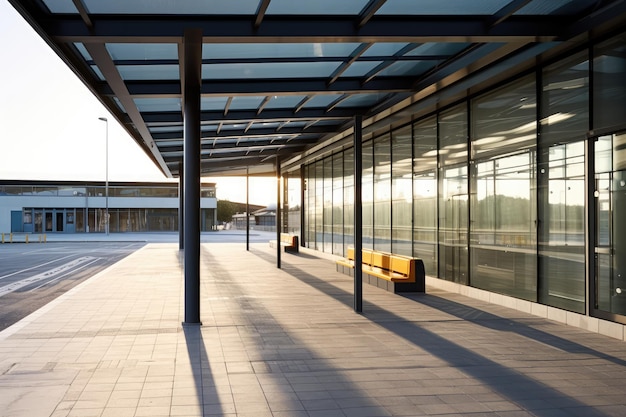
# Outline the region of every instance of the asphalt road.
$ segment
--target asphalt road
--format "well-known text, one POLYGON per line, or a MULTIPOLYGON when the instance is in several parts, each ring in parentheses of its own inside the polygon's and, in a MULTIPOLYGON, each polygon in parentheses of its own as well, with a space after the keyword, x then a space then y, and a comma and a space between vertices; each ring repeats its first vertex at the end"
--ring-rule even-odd
POLYGON ((6 328, 35 311, 86 279, 118 261, 144 246, 145 242, 50 242, 46 244, 8 244, 0 245, 0 331, 6 328))

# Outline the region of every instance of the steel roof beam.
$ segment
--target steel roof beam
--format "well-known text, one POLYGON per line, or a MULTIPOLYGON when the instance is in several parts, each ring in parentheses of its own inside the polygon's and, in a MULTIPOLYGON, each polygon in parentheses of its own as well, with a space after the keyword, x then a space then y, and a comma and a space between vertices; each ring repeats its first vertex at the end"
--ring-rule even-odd
MULTIPOLYGON (((364 84, 361 78, 354 78, 340 79, 329 85, 328 78, 324 77, 313 79, 293 79, 217 80, 203 80, 201 93, 203 97, 220 96, 249 95, 261 96, 290 95, 304 96, 322 93, 334 94, 339 93, 353 94, 364 93, 397 92, 410 91, 415 80, 414 76, 404 77, 379 77, 364 84)), ((132 96, 138 97, 142 96, 149 97, 153 96, 174 97, 180 94, 180 80, 170 81, 126 81, 127 89, 132 96)), ((99 90, 102 95, 108 95, 115 94, 113 90, 107 88, 105 84, 101 83, 99 90)))
MULTIPOLYGON (((203 122, 238 123, 251 121, 260 122, 268 122, 272 120, 289 119, 293 121, 300 119, 308 120, 315 119, 331 120, 344 119, 348 119, 355 114, 361 112, 365 113, 363 109, 351 108, 336 108, 328 112, 323 108, 321 109, 304 109, 296 114, 291 110, 284 110, 270 109, 263 112, 263 118, 256 114, 256 110, 243 111, 239 110, 234 110, 229 112, 228 116, 224 116, 223 111, 203 111, 201 117, 203 122)), ((142 113, 143 120, 148 124, 152 122, 157 123, 161 122, 182 123, 182 115, 178 112, 158 112, 142 113)))
POLYGON ((485 23, 492 19, 492 15, 434 16, 375 16, 359 29, 351 16, 329 16, 324 18, 298 15, 282 16, 265 16, 262 26, 255 30, 253 16, 200 16, 196 18, 181 16, 149 16, 143 17, 131 16, 91 16, 94 26, 91 32, 79 17, 71 16, 57 16, 47 24, 46 31, 59 42, 105 43, 110 42, 164 43, 180 43, 184 27, 199 27, 203 32, 203 42, 207 43, 316 43, 357 42, 361 43, 384 42, 495 42, 516 40, 521 41, 548 41, 562 35, 568 26, 573 23, 570 16, 512 16, 494 27, 488 28, 485 23))
MULTIPOLYGON (((214 136, 226 138, 232 137, 247 136, 261 137, 262 136, 272 136, 289 135, 301 133, 304 127, 283 127, 267 129, 260 128, 250 129, 250 125, 254 123, 249 121, 244 129, 230 130, 222 130, 221 134, 216 134, 216 132, 201 132, 201 135, 208 137, 214 137, 214 136)), ((157 144, 161 140, 182 139, 182 128, 180 131, 172 132, 158 132, 151 134, 157 144)), ((315 134, 323 134, 335 132, 341 124, 340 122, 336 125, 321 125, 308 129, 306 133, 315 134)))

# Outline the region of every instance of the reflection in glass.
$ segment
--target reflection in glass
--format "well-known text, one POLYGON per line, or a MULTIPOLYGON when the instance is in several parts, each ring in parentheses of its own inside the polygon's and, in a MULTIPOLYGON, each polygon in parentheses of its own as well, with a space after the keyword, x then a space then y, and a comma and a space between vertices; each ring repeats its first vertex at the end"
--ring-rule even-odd
POLYGON ((626 73, 626 33, 600 44, 594 48, 593 73, 593 95, 594 125, 595 129, 617 126, 623 126, 625 122, 624 117, 626 113, 626 73))
POLYGON ((373 211, 374 207, 373 200, 373 183, 374 179, 373 160, 373 141, 369 141, 363 144, 362 153, 362 244, 363 248, 373 249, 374 237, 374 215, 373 211))
POLYGON ((439 278, 464 284, 468 284, 468 176, 467 171, 468 141, 467 109, 465 105, 461 105, 439 115, 439 128, 439 238, 439 278))
POLYGON ((412 151, 412 146, 411 127, 409 126, 392 131, 392 163, 391 184, 392 214, 392 237, 391 252, 394 253, 412 256, 412 235, 411 231, 412 221, 412 163, 411 159, 412 151))
POLYGON ((374 140, 374 233, 374 249, 378 251, 391 252, 391 147, 391 141, 389 135, 385 135, 374 140))
POLYGON ((413 125, 413 214, 414 218, 413 235, 414 244, 413 256, 423 259, 426 274, 437 275, 437 270, 437 150, 437 118, 433 117, 413 125))
POLYGON ((533 149, 536 145, 537 134, 536 100, 535 81, 531 78, 527 78, 475 99, 472 103, 472 141, 471 145, 472 159, 485 158, 501 155, 507 152, 518 152, 524 149, 533 149))
POLYGON ((595 142, 596 188, 595 200, 596 220, 596 228, 595 251, 596 258, 595 297, 595 308, 606 312, 626 315, 626 215, 626 149, 626 134, 602 136, 595 142))
POLYGON ((344 219, 343 212, 343 153, 337 153, 332 158, 332 208, 332 254, 343 255, 343 223, 344 219))
POLYGON ((332 199, 333 175, 333 161, 331 157, 323 159, 323 238, 323 252, 332 253, 333 237, 333 203, 332 199))
POLYGON ((315 163, 315 224, 315 236, 314 240, 315 244, 314 250, 323 251, 324 246, 323 225, 323 212, 324 208, 323 204, 324 202, 323 198, 324 180, 324 162, 322 160, 315 163))
POLYGON ((354 247, 354 162, 354 148, 351 148, 343 152, 343 157, 344 167, 343 171, 344 175, 344 193, 343 197, 344 205, 344 222, 343 226, 344 230, 344 246, 342 254, 344 257, 347 253, 347 247, 354 247))
POLYGON ((584 145, 582 141, 566 145, 559 145, 549 148, 546 155, 541 157, 542 162, 539 167, 541 222, 539 232, 539 253, 540 283, 539 302, 579 313, 585 312, 585 259, 584 214, 585 194, 584 145))

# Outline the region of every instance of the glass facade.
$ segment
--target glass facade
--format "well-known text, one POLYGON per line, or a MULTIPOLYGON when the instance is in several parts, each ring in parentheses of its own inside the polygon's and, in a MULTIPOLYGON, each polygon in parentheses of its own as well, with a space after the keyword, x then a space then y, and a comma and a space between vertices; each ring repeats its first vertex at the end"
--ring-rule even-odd
MULTIPOLYGON (((423 260, 427 275, 575 312, 591 314, 626 323, 626 222, 623 215, 626 209, 626 124, 623 119, 626 112, 626 35, 619 35, 538 68, 535 72, 479 94, 363 143, 362 170, 363 247, 400 254, 410 254, 423 260)), ((354 151, 348 147, 304 167, 308 189, 304 205, 308 247, 340 255, 353 245, 354 151)))

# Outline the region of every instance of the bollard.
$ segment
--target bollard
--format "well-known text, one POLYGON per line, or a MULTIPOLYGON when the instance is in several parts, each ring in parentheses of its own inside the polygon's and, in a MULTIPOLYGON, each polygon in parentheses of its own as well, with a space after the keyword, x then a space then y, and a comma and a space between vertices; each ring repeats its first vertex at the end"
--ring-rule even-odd
POLYGON ((2 244, 6 243, 5 242, 5 235, 6 234, 2 233, 2 244))
POLYGON ((25 236, 25 243, 28 244, 29 242, 29 236, 27 233, 25 236))
POLYGON ((13 243, 13 233, 10 233, 10 243, 13 243))
POLYGON ((43 242, 46 243, 47 241, 47 236, 45 233, 43 236, 43 242))

